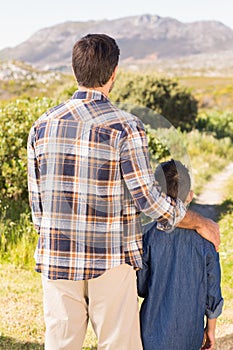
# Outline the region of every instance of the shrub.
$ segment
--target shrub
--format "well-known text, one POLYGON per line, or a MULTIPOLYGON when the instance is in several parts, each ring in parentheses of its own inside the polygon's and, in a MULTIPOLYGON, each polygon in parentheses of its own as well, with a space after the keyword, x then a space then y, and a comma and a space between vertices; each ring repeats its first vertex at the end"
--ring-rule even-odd
POLYGON ((211 111, 203 112, 199 114, 196 123, 196 128, 200 130, 201 131, 210 132, 212 133, 218 138, 230 137, 232 141, 233 139, 233 112, 225 111, 226 112, 211 111))
POLYGON ((27 140, 29 131, 35 119, 39 117, 43 112, 51 106, 52 102, 48 99, 35 99, 34 101, 24 100, 18 100, 8 103, 2 103, 0 106, 0 138, 1 142, 0 153, 0 179, 1 197, 5 197, 17 200, 25 200, 27 197, 27 178, 26 174, 27 158, 26 150, 27 146, 27 140))
POLYGON ((164 116, 174 127, 179 127, 183 130, 190 130, 195 123, 195 120, 197 116, 197 102, 195 99, 187 89, 179 85, 177 81, 166 78, 158 78, 152 75, 143 75, 132 73, 126 73, 120 72, 116 81, 115 86, 111 94, 111 99, 116 102, 125 102, 134 105, 144 106, 164 116))

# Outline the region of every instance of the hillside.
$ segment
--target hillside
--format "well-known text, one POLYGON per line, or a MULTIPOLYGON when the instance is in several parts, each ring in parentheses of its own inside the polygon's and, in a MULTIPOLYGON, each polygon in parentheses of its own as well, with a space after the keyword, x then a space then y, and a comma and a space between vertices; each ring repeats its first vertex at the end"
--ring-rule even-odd
POLYGON ((28 40, 13 48, 6 48, 0 51, 0 59, 3 60, 15 59, 24 61, 42 69, 65 69, 70 66, 72 46, 78 38, 89 33, 105 33, 114 37, 117 41, 121 50, 121 63, 124 65, 141 65, 156 64, 168 60, 174 62, 182 58, 192 57, 191 62, 194 62, 199 57, 207 56, 210 60, 212 55, 217 55, 219 60, 224 67, 229 63, 228 56, 233 56, 233 30, 221 23, 216 21, 201 21, 189 23, 183 23, 175 19, 168 17, 162 17, 155 15, 142 15, 110 20, 80 22, 68 22, 42 29, 31 36, 28 40))
POLYGON ((65 76, 61 72, 47 71, 43 71, 35 68, 28 64, 18 61, 8 61, 4 62, 0 62, 0 100, 8 100, 12 98, 21 98, 25 97, 30 96, 31 98, 36 96, 41 97, 45 95, 51 96, 56 91, 57 93, 65 88, 66 82, 71 80, 70 78, 65 76))

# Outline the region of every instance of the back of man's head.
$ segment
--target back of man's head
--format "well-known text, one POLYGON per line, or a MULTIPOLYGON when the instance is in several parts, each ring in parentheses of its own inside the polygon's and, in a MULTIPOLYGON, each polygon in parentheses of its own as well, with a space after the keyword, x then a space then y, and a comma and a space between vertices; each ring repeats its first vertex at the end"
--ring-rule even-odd
POLYGON ((91 88, 101 87, 105 85, 109 80, 114 70, 118 64, 120 51, 119 48, 114 39, 105 34, 88 34, 76 42, 73 48, 72 57, 72 64, 74 73, 76 78, 79 85, 84 87, 91 88))
POLYGON ((171 197, 175 199, 179 198, 184 202, 185 202, 189 194, 191 187, 191 180, 188 169, 183 165, 180 161, 171 159, 170 161, 163 162, 158 165, 155 172, 155 178, 162 190, 164 192, 171 197))

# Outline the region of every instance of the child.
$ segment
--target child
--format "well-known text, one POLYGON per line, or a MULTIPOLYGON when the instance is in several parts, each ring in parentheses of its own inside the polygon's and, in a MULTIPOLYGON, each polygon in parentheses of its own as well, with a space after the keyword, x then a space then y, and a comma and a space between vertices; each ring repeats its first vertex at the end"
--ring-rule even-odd
MULTIPOLYGON (((141 334, 144 350, 189 350, 208 349, 214 349, 216 320, 222 311, 223 302, 220 285, 220 271, 219 256, 214 247, 211 243, 192 230, 176 228, 173 232, 169 233, 158 230, 155 223, 146 225, 143 240, 144 251, 143 256, 143 268, 137 272, 138 295, 144 298, 140 312, 141 334), (207 323, 204 331, 204 315, 207 315, 207 323)), ((178 161, 171 160, 160 164, 156 169, 155 177, 160 186, 162 191, 174 198, 179 198, 186 204, 192 201, 193 193, 190 189, 191 182, 188 170, 178 161)))

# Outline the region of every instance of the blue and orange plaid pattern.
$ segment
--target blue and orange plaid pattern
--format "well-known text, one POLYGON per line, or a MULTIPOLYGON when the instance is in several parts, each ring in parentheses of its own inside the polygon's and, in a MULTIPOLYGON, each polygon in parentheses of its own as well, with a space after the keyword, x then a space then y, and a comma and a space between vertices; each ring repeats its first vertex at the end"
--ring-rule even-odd
POLYGON ((49 279, 61 279, 82 280, 97 277, 109 269, 126 262, 136 269, 141 268, 142 240, 142 231, 139 213, 143 212, 155 220, 172 227, 183 218, 186 210, 181 201, 176 201, 162 193, 156 183, 150 166, 147 139, 142 122, 133 115, 118 109, 100 92, 92 90, 78 91, 69 100, 49 110, 38 119, 31 128, 28 140, 28 175, 29 197, 34 225, 39 233, 38 244, 35 254, 36 270, 49 279))

